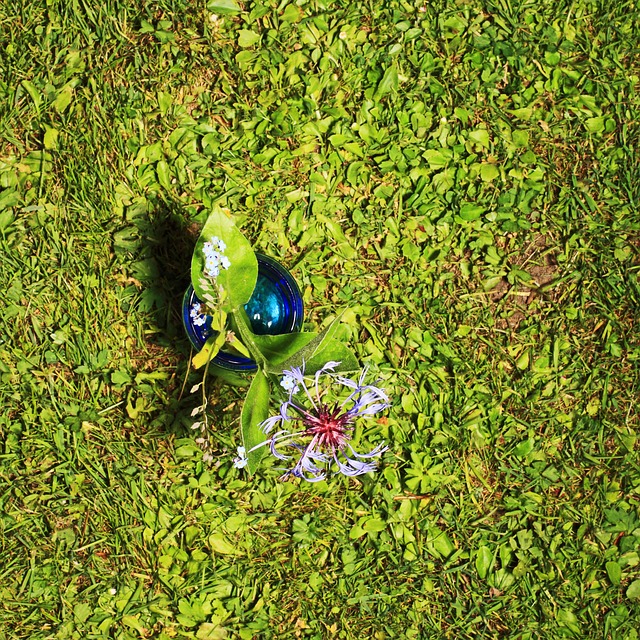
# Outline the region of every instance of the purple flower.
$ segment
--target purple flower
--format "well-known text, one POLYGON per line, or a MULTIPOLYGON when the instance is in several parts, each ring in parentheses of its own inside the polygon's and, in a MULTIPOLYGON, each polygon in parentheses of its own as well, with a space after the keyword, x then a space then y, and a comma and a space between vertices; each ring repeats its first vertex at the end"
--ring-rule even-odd
POLYGON ((265 433, 271 435, 266 442, 275 458, 285 461, 295 461, 293 467, 285 472, 283 480, 292 475, 313 482, 322 480, 332 473, 341 473, 347 476, 357 476, 377 469, 378 458, 388 449, 382 443, 367 453, 358 453, 350 446, 356 418, 372 416, 389 407, 389 399, 384 390, 370 384, 365 384, 366 368, 356 381, 332 373, 340 362, 327 362, 314 376, 311 391, 307 385, 303 367, 284 371, 283 385, 289 392, 289 398, 281 404, 279 414, 264 421, 261 425, 265 433), (351 391, 345 399, 336 401, 332 392, 336 386, 351 391), (320 385, 328 378, 328 386, 320 385))

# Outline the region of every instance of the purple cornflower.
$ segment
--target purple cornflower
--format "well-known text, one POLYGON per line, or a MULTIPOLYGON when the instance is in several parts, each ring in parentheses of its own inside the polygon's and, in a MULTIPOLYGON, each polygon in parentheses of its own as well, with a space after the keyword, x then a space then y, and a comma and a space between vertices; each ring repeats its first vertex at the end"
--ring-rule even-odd
POLYGON ((283 385, 289 392, 289 398, 281 404, 279 414, 264 421, 261 426, 266 434, 272 434, 264 444, 268 444, 273 455, 280 460, 297 460, 292 468, 286 471, 282 478, 293 476, 312 482, 324 480, 331 471, 349 476, 357 476, 377 469, 377 460, 388 448, 382 444, 365 454, 356 452, 350 444, 356 418, 363 416, 372 416, 389 407, 389 399, 382 389, 364 382, 367 370, 363 370, 357 382, 333 373, 339 362, 328 362, 315 374, 311 392, 307 384, 303 367, 284 371, 283 385), (329 387, 339 385, 350 390, 348 397, 342 401, 330 399, 329 387), (330 379, 328 387, 321 390, 322 377, 330 379), (282 449, 287 449, 292 455, 284 454, 282 449))

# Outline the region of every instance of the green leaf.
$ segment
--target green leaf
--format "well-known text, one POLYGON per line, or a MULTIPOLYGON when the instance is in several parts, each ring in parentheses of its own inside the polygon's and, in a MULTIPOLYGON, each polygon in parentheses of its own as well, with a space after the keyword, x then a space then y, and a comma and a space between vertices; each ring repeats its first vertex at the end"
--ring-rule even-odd
POLYGON ((198 297, 202 300, 210 302, 215 301, 217 296, 216 286, 222 287, 227 298, 221 302, 222 308, 229 313, 236 310, 248 302, 256 285, 258 274, 258 266, 255 254, 249 242, 237 228, 228 214, 219 208, 214 208, 208 218, 197 242, 192 259, 191 272, 192 283, 198 297), (222 269, 218 277, 214 281, 204 275, 204 258, 203 249, 204 243, 214 237, 223 240, 226 245, 224 254, 231 261, 228 269, 222 269))
POLYGON ((179 447, 175 450, 174 454, 176 458, 190 458, 198 455, 202 453, 202 449, 198 446, 194 444, 186 444, 179 447))
POLYGON ((375 93, 374 99, 378 100, 385 95, 393 91, 397 91, 399 82, 398 72, 395 66, 392 66, 387 68, 382 78, 379 83, 375 93))
POLYGON ((235 0, 210 0, 207 4, 207 10, 213 14, 226 15, 232 15, 241 12, 241 9, 235 0))
POLYGON ((535 445, 535 440, 531 437, 517 445, 514 450, 514 454, 519 457, 525 457, 530 454, 533 450, 535 445))
POLYGON ((227 537, 221 532, 215 532, 208 537, 208 544, 215 553, 226 555, 241 555, 242 551, 232 544, 227 537))
POLYGON ((631 599, 640 599, 640 578, 630 584, 626 592, 627 597, 631 599))
POLYGON ((75 605, 73 609, 75 617, 77 618, 79 622, 83 623, 92 615, 93 611, 92 607, 88 603, 82 602, 75 605))
POLYGON ((59 91, 55 99, 52 104, 53 108, 59 113, 63 113, 68 107, 72 100, 73 96, 73 88, 71 85, 67 84, 59 91))
POLYGON ((235 57, 238 64, 241 69, 244 70, 248 68, 259 55, 254 51, 246 51, 240 51, 235 57))
MULTIPOLYGON (((317 332, 299 332, 290 334, 276 335, 253 335, 255 343, 271 365, 277 365, 291 358, 317 336, 317 332)), ((277 371, 269 369, 273 373, 282 371, 276 367, 277 371)))
POLYGON ((489 135, 488 131, 484 129, 480 129, 469 132, 469 140, 474 143, 485 148, 489 148, 490 144, 489 135))
POLYGON ((238 45, 243 48, 247 48, 252 46, 256 44, 260 41, 260 35, 252 30, 243 29, 239 31, 238 45))
POLYGON ((227 337, 228 342, 228 346, 236 351, 243 356, 250 359, 251 357, 251 353, 232 331, 227 337))
POLYGON ((248 380, 240 375, 232 371, 216 365, 210 362, 208 373, 217 377, 234 386, 244 387, 248 385, 248 380))
POLYGON ((120 386, 131 383, 131 377, 128 372, 121 370, 117 370, 111 373, 111 382, 115 385, 120 385, 120 386))
POLYGON ((604 131, 605 125, 605 119, 601 116, 589 118, 585 120, 585 127, 589 133, 599 133, 604 131))
POLYGON ((524 130, 514 130, 512 133, 512 141, 515 146, 519 148, 526 148, 529 144, 529 135, 528 131, 524 130))
POLYGON ((533 114, 533 107, 522 107, 524 108, 519 108, 511 110, 506 111, 511 114, 515 117, 522 120, 530 120, 533 114))
POLYGON ((527 369, 529 365, 530 360, 528 351, 524 351, 516 360, 515 364, 518 369, 523 370, 527 369))
MULTIPOLYGON (((338 337, 341 330, 341 321, 343 312, 328 325, 328 326, 294 354, 281 363, 278 369, 274 369, 273 373, 277 373, 293 367, 301 367, 305 362, 305 374, 314 374, 324 363, 334 358, 329 357, 335 350, 334 348, 328 349, 338 337), (326 356, 328 360, 321 361, 326 356)), ((349 371, 354 369, 342 369, 341 366, 339 370, 349 371)), ((353 366, 351 360, 348 366, 353 366)), ((357 361, 353 355, 353 360, 357 361)))
POLYGON ((161 186, 167 190, 171 190, 171 172, 168 163, 164 160, 159 160, 156 166, 156 170, 158 181, 161 186))
POLYGON ((365 532, 379 532, 385 530, 387 526, 386 522, 379 518, 372 517, 365 520, 362 526, 365 532))
POLYGON ((332 361, 341 363, 335 370, 342 372, 352 372, 360 369, 360 365, 355 355, 347 345, 337 340, 329 340, 324 343, 323 347, 316 352, 306 363, 305 372, 311 374, 318 370, 327 362, 332 361))
POLYGON ((335 148, 341 148, 344 144, 349 139, 346 135, 342 134, 334 134, 329 137, 329 141, 331 145, 335 148))
POLYGON ((485 211, 484 207, 471 203, 466 203, 462 205, 461 204, 459 216, 464 221, 473 221, 479 219, 484 212, 485 211))
POLYGON ((298 201, 308 196, 310 192, 301 187, 299 187, 296 189, 284 194, 288 202, 293 203, 298 201))
POLYGON ((490 549, 485 544, 478 549, 475 561, 475 566, 479 577, 482 579, 486 578, 493 564, 493 555, 490 549))
POLYGON ((561 59, 560 53, 556 52, 552 52, 548 51, 546 52, 545 53, 545 60, 549 65, 554 66, 558 65, 561 59))
MULTIPOLYGON (((10 226, 15 220, 14 215, 9 211, 2 211, 0 214, 0 231, 2 231, 10 226)), ((2 208, 0 205, 0 209, 2 208)))
POLYGON ((241 416, 241 424, 243 444, 248 458, 248 472, 253 474, 266 451, 266 447, 259 447, 252 451, 252 449, 265 441, 266 437, 260 425, 268 416, 270 392, 268 380, 262 371, 258 370, 247 393, 243 406, 241 416))
POLYGON ((161 116, 165 116, 169 110, 172 106, 173 102, 173 98, 171 94, 165 92, 159 91, 157 96, 158 100, 158 104, 161 116))
POLYGON ((59 131, 56 129, 45 124, 44 145, 45 149, 52 150, 57 149, 57 142, 59 131))
POLYGON ((622 572, 619 563, 614 561, 609 561, 605 565, 608 577, 610 581, 614 586, 620 584, 622 572))
MULTIPOLYGON (((225 343, 225 334, 223 331, 210 337, 206 342, 202 349, 193 357, 192 362, 194 369, 197 369, 205 365, 216 356, 225 343)), ((222 314, 225 312, 219 312, 222 314)))
POLYGON ((234 329, 239 333, 243 344, 249 351, 252 357, 259 367, 265 367, 268 363, 259 346, 256 342, 256 336, 251 329, 251 325, 244 308, 239 308, 231 317, 234 329))
POLYGON ((435 169, 441 168, 447 165, 452 156, 451 150, 446 149, 428 149, 422 154, 428 163, 430 168, 435 169))
POLYGON ((355 524, 350 530, 349 534, 349 538, 352 539, 357 539, 361 537, 366 534, 366 532, 364 528, 358 524, 355 524))
POLYGON ((121 623, 124 625, 136 630, 137 631, 146 634, 147 630, 144 626, 139 620, 138 616, 128 615, 122 616, 121 623))
POLYGON ((434 525, 428 528, 428 531, 426 543, 426 550, 432 555, 438 558, 442 557, 446 558, 452 554, 455 550, 455 547, 449 538, 447 534, 434 525))
POLYGON ((208 622, 204 622, 199 627, 196 633, 196 638, 199 640, 225 640, 228 636, 228 631, 223 627, 217 624, 208 622))
MULTIPOLYGON (((0 192, 0 211, 13 206, 17 205, 20 201, 20 196, 18 192, 13 188, 6 188, 0 192)), ((7 222, 4 226, 0 225, 0 229, 6 228, 4 227, 11 223, 7 222)))
POLYGON ((351 162, 347 171, 347 181, 353 186, 357 186, 361 180, 359 180, 360 176, 365 176, 367 175, 365 167, 366 167, 365 163, 361 161, 351 162))
POLYGON ((27 92, 33 101, 37 109, 39 109, 41 102, 41 98, 40 93, 33 83, 27 80, 23 80, 21 83, 22 86, 27 92))
POLYGON ((438 194, 444 194, 454 185, 455 179, 454 181, 455 172, 450 168, 435 175, 432 182, 433 188, 438 194))
POLYGON ((480 170, 480 176, 483 181, 487 182, 491 182, 500 175, 498 167, 495 164, 482 164, 480 170))
POLYGON ((285 9, 282 15, 282 21, 289 23, 296 23, 300 21, 303 17, 303 13, 302 9, 294 4, 289 4, 285 9))

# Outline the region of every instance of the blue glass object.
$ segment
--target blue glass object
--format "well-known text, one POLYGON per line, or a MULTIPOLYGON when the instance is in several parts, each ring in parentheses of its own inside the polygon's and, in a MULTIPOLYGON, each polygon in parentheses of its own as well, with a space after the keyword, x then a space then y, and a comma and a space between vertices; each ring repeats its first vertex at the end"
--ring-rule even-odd
MULTIPOLYGON (((250 321, 254 333, 260 335, 278 335, 300 331, 303 319, 303 305, 301 293, 295 281, 289 272, 275 260, 261 254, 256 254, 258 265, 258 277, 255 289, 249 301, 244 307, 250 321)), ((184 296, 182 313, 184 326, 191 343, 196 350, 200 351, 209 337, 214 333, 211 328, 211 317, 207 316, 204 325, 196 325, 190 314, 191 308, 200 301, 196 295, 193 286, 189 286, 184 296)), ((217 366, 238 371, 251 371, 258 368, 253 360, 222 349, 211 361, 217 366)))

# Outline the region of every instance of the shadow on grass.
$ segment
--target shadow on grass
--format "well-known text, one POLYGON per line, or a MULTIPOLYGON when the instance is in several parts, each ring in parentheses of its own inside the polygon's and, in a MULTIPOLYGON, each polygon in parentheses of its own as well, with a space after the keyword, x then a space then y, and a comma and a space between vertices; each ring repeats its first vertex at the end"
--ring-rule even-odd
POLYGON ((161 347, 178 348, 181 353, 189 353, 189 345, 182 322, 182 302, 183 296, 190 282, 190 270, 192 253, 200 231, 200 225, 191 221, 181 204, 168 202, 156 202, 154 208, 143 217, 136 218, 135 223, 139 233, 139 259, 132 265, 134 277, 142 284, 139 309, 144 312, 149 313, 156 331, 147 342, 161 347))

